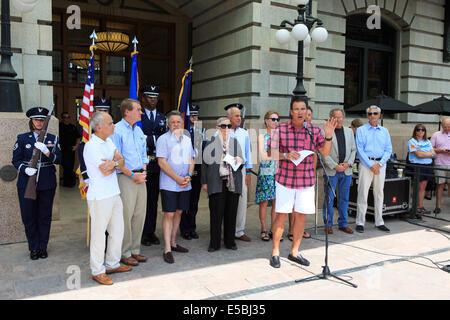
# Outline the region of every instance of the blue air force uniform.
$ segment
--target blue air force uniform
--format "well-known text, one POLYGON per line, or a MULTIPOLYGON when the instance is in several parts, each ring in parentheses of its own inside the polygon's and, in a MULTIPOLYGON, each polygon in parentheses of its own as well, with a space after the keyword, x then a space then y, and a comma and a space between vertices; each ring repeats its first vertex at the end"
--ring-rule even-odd
MULTIPOLYGON (((155 244, 159 244, 159 240, 154 234, 156 228, 157 212, 159 192, 159 184, 160 170, 156 156, 156 140, 162 135, 167 132, 167 126, 166 117, 155 109, 151 110, 144 107, 141 119, 142 129, 147 138, 147 154, 150 160, 147 166, 147 200, 146 217, 143 231, 142 244, 146 245, 155 244)), ((143 95, 150 97, 157 98, 159 95, 160 90, 159 86, 153 85, 145 85, 142 90, 143 95)))
MULTIPOLYGON (((202 151, 206 143, 205 136, 206 132, 205 128, 192 127, 189 129, 192 145, 195 151, 195 166, 191 182, 192 188, 190 194, 190 201, 189 210, 185 211, 181 216, 180 227, 180 232, 183 238, 189 240, 192 238, 196 239, 198 236, 196 232, 196 215, 198 211, 198 206, 201 190, 201 173, 202 151)), ((196 103, 192 105, 189 105, 189 115, 194 115, 198 116, 199 107, 196 103)))
MULTIPOLYGON (((46 251, 49 238, 51 223, 53 201, 57 184, 56 177, 56 169, 55 164, 61 164, 61 152, 57 135, 47 133, 44 142, 50 153, 48 158, 42 152, 39 160, 36 173, 37 177, 36 192, 37 196, 36 200, 23 198, 29 177, 24 171, 29 167, 33 152, 34 146, 38 137, 37 133, 29 132, 19 135, 13 149, 12 163, 18 171, 17 189, 22 219, 24 225, 30 251, 36 251, 45 252, 45 257, 40 255, 41 259, 46 257, 46 251)), ((30 119, 37 118, 45 118, 48 113, 48 109, 35 107, 27 111, 27 115, 30 119)))

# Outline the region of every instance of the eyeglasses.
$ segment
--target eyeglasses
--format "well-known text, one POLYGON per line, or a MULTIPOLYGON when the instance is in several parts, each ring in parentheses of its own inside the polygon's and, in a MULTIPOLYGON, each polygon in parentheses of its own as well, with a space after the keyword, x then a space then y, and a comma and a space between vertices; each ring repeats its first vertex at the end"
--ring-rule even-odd
POLYGON ((232 125, 230 124, 222 124, 218 126, 222 129, 227 129, 225 128, 231 129, 232 127, 232 125))
POLYGON ((375 116, 379 114, 378 112, 369 112, 367 113, 369 117, 370 116, 375 115, 375 116))
POLYGON ((272 122, 280 122, 280 118, 270 118, 272 122))
POLYGON ((427 130, 424 128, 417 128, 416 131, 421 131, 425 132, 427 130))

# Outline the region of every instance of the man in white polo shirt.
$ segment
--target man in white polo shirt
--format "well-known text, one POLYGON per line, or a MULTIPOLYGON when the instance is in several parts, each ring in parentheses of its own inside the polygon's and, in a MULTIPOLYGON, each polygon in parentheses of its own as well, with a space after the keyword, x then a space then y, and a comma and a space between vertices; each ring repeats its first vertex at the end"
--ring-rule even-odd
POLYGON ((117 177, 116 170, 124 167, 123 158, 116 148, 109 136, 114 133, 114 125, 111 116, 106 113, 97 112, 92 115, 91 126, 95 131, 90 140, 86 143, 83 154, 90 181, 87 197, 88 205, 90 211, 91 223, 90 264, 93 279, 102 285, 110 285, 114 282, 105 274, 130 271, 132 267, 120 265, 122 243, 124 232, 123 209, 117 177), (109 233, 107 250, 105 256, 105 230, 109 233))

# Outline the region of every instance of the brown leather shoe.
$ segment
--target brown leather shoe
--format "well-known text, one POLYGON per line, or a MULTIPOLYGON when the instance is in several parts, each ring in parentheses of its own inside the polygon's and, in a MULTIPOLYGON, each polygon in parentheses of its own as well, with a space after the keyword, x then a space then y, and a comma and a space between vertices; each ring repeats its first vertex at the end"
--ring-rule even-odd
POLYGON ((139 264, 139 262, 134 258, 130 256, 129 258, 123 258, 119 261, 122 263, 129 266, 138 266, 139 264))
POLYGON ((353 234, 353 231, 350 227, 346 226, 344 227, 339 227, 339 231, 340 230, 344 232, 349 234, 353 234))
POLYGON ((328 234, 333 234, 333 230, 331 226, 328 226, 327 229, 328 234))
POLYGON ((169 252, 163 254, 163 257, 164 261, 170 264, 173 264, 174 263, 174 259, 172 254, 173 253, 169 251, 169 252))
POLYGON ((235 239, 242 240, 240 241, 250 242, 251 240, 248 236, 244 234, 245 235, 243 235, 239 237, 235 237, 235 239))
POLYGON ((112 285, 114 283, 104 272, 103 274, 95 275, 97 276, 92 276, 92 279, 99 283, 103 285, 112 285))
POLYGON ((149 259, 147 257, 140 254, 132 254, 132 258, 133 258, 139 262, 139 263, 141 262, 145 262, 149 259))
POLYGON ((107 270, 106 269, 106 274, 118 273, 123 272, 127 272, 132 270, 132 267, 128 266, 120 266, 118 267, 113 269, 107 270))

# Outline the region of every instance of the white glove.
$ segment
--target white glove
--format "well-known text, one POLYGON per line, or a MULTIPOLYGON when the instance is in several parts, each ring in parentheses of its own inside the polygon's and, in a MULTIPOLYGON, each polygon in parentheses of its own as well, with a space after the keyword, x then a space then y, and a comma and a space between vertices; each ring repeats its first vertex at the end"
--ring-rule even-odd
POLYGON ((32 175, 36 174, 37 170, 36 168, 31 168, 29 167, 25 169, 25 173, 29 176, 34 176, 32 175))
POLYGON ((49 152, 49 150, 45 144, 41 142, 37 142, 33 145, 38 149, 44 154, 50 153, 49 152))

